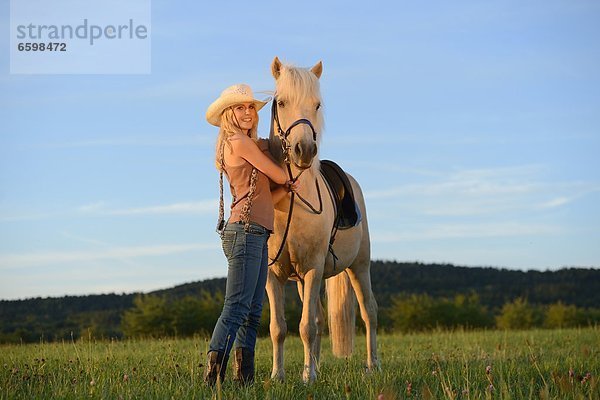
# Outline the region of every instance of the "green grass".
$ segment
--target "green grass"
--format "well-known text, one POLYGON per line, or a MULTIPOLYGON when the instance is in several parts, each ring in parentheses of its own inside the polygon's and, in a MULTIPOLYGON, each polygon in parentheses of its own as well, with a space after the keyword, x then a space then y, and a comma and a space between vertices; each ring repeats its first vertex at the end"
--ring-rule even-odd
POLYGON ((364 371, 365 356, 364 337, 358 337, 355 355, 347 360, 333 358, 328 338, 324 338, 319 378, 314 385, 303 385, 300 377, 303 361, 302 343, 298 337, 287 337, 285 351, 286 383, 270 382, 271 360, 271 344, 268 338, 260 339, 257 348, 257 384, 242 389, 227 379, 220 391, 206 388, 201 381, 207 343, 205 338, 185 339, 102 341, 91 340, 46 344, 0 346, 0 399, 34 399, 49 398, 72 399, 90 398, 95 399, 318 399, 445 399, 600 399, 598 376, 600 372, 600 328, 583 329, 506 332, 499 331, 477 332, 440 332, 404 335, 379 335, 378 348, 382 371, 369 374, 364 371), (592 377, 581 382, 588 371, 592 377), (491 372, 486 374, 486 366, 491 366, 491 372), (569 369, 575 373, 570 378, 569 369))

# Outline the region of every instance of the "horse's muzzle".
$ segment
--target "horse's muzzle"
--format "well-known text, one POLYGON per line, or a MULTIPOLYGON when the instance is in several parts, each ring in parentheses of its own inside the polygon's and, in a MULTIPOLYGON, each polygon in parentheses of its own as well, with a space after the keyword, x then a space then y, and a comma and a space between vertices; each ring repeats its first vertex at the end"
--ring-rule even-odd
POLYGON ((300 142, 295 145, 293 149, 294 153, 294 163, 298 168, 302 169, 306 169, 310 167, 314 158, 317 154, 317 147, 316 143, 312 142, 307 143, 305 142, 300 142))

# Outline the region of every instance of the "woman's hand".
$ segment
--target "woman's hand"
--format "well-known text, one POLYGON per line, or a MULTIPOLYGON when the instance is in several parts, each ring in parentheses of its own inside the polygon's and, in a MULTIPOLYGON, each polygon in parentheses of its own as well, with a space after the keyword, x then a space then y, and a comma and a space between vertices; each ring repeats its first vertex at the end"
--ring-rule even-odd
POLYGON ((282 184, 271 185, 271 191, 273 203, 276 204, 280 201, 285 198, 289 198, 290 191, 295 193, 299 190, 300 186, 298 181, 293 182, 290 180, 282 184))
POLYGON ((288 192, 292 192, 296 193, 298 192, 300 188, 300 184, 299 180, 294 181, 290 180, 288 181, 287 181, 285 185, 288 192))

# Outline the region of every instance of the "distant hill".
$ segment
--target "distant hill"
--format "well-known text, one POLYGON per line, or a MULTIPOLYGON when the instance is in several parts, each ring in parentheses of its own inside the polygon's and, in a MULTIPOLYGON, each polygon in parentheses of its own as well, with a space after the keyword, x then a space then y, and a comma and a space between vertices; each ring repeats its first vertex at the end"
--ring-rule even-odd
POLYGON ((501 307, 505 303, 519 297, 523 297, 533 304, 551 304, 559 301, 585 308, 600 306, 600 269, 565 268, 554 271, 540 271, 532 270, 526 271, 476 267, 464 267, 449 265, 373 261, 371 277, 373 289, 378 301, 388 300, 389 296, 399 293, 425 293, 435 297, 451 297, 458 293, 476 292, 479 296, 481 303, 491 308, 501 307))
MULTIPOLYGON (((492 309, 498 309, 505 303, 524 296, 531 304, 551 304, 560 301, 583 308, 600 307, 600 269, 567 268, 554 271, 519 271, 503 269, 431 264, 373 261, 371 275, 373 290, 381 309, 390 304, 392 296, 403 293, 414 294, 425 293, 433 297, 451 297, 460 293, 478 293, 481 303, 492 309)), ((112 337, 121 337, 120 321, 123 311, 131 307, 136 293, 80 296, 69 296, 58 298, 40 298, 12 301, 0 300, 0 342, 14 342, 18 338, 26 342, 45 340, 54 340, 79 336, 90 330, 97 336, 112 337)), ((172 288, 151 292, 156 295, 163 295, 171 299, 178 299, 187 296, 196 296, 204 290, 212 294, 225 290, 225 277, 179 285, 172 288)), ((298 297, 293 284, 289 284, 286 301, 298 302, 298 297)))

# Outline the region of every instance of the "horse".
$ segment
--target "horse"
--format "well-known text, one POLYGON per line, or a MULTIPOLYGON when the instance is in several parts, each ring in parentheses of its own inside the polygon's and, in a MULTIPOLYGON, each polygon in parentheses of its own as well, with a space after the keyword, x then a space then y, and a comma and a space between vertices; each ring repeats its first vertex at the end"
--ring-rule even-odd
POLYGON ((376 348, 377 304, 372 291, 370 273, 370 242, 364 197, 357 181, 347 173, 362 217, 357 226, 337 231, 334 243, 330 245, 336 214, 333 198, 322 194, 321 188, 327 187, 321 174, 318 152, 323 125, 322 107, 319 81, 324 67, 320 61, 309 69, 281 63, 277 56, 270 65, 276 88, 272 105, 271 130, 269 137, 269 147, 274 159, 287 169, 290 176, 301 181, 297 197, 304 202, 297 201, 292 193, 275 205, 274 231, 269 240, 269 257, 272 261, 269 267, 266 287, 270 309, 270 332, 273 348, 273 366, 271 379, 284 381, 283 346, 287 330, 284 312, 284 285, 289 280, 297 281, 298 292, 303 304, 299 332, 304 348, 303 382, 308 383, 316 381, 324 319, 320 296, 322 280, 326 279, 326 288, 329 326, 333 352, 336 357, 348 357, 352 353, 354 342, 356 299, 366 328, 367 371, 379 369, 376 348))

